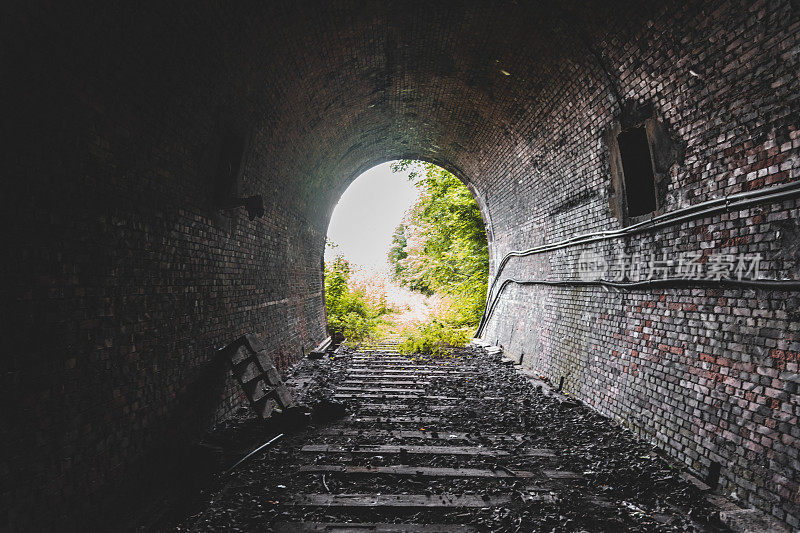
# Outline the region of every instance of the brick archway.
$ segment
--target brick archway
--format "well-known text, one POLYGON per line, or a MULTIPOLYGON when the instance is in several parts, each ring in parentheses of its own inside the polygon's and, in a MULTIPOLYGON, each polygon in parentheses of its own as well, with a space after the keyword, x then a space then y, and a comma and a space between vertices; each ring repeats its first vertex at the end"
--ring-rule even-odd
MULTIPOLYGON (((795 1, 750 6, 727 1, 564 3, 524 2, 301 2, 128 6, 71 7, 28 3, 4 7, 4 64, 13 74, 1 89, 13 137, 6 150, 9 206, 3 211, 13 253, 2 289, 9 336, 8 404, 13 406, 3 478, 10 491, 0 512, 0 528, 77 524, 164 446, 184 441, 231 412, 242 401, 231 381, 216 375, 217 393, 192 410, 198 383, 206 383, 216 348, 245 333, 257 333, 285 368, 325 335, 319 260, 332 207, 350 179, 379 161, 410 156, 436 162, 468 181, 487 218, 494 267, 508 253, 624 226, 613 207, 622 191, 614 188, 608 132, 627 124, 656 124, 685 157, 665 160, 658 206, 666 212, 728 195, 798 181, 798 15, 795 1), (238 197, 263 196, 266 216, 251 221, 241 209, 222 209, 214 193, 222 142, 230 134, 246 140, 233 190, 238 197), (38 513, 31 502, 49 500, 48 513, 38 513)), ((566 390, 633 428, 703 475, 722 465, 721 487, 797 525, 794 467, 776 473, 759 464, 791 465, 796 458, 792 382, 780 376, 797 371, 796 292, 641 290, 635 297, 571 287, 519 285, 504 292, 485 334, 555 381, 564 376, 566 390)), ((791 197, 666 227, 616 243, 641 251, 719 248, 733 253, 792 250, 798 199, 791 197)), ((508 263, 507 277, 571 276, 569 254, 555 251, 508 263)), ((798 277, 792 257, 775 252, 765 275, 774 279, 798 277)))

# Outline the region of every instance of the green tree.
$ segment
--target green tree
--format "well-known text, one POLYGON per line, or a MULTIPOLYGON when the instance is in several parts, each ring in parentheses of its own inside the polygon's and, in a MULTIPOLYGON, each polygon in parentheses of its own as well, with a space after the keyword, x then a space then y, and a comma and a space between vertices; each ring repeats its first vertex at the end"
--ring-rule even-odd
POLYGON ((392 164, 392 171, 410 170, 409 176, 421 191, 420 198, 412 208, 406 220, 396 230, 388 257, 393 266, 396 280, 411 289, 428 294, 435 292, 449 296, 454 303, 453 315, 450 320, 454 325, 475 327, 479 321, 485 305, 489 265, 488 245, 483 222, 478 205, 468 188, 452 174, 434 164, 409 160, 403 160, 392 164))
POLYGON ((405 249, 407 245, 407 241, 405 233, 406 227, 405 223, 401 222, 396 228, 392 237, 392 241, 387 256, 389 264, 393 267, 392 276, 395 281, 401 281, 405 270, 402 264, 402 260, 407 258, 408 255, 405 249))
POLYGON ((349 285, 351 270, 349 262, 340 254, 330 263, 325 265, 325 287, 326 307, 329 329, 332 334, 340 333, 351 343, 358 343, 374 335, 377 331, 382 322, 381 318, 388 310, 385 302, 378 306, 371 304, 362 290, 352 289, 349 285))

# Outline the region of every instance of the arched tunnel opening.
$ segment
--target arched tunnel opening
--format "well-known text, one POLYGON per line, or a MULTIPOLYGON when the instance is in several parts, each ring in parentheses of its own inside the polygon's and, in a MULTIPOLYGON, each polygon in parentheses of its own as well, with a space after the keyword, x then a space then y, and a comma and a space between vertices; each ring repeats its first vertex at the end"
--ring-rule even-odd
POLYGON ((325 255, 325 304, 332 351, 344 342, 345 347, 367 346, 370 341, 386 343, 391 339, 402 353, 440 354, 447 347, 462 345, 472 338, 485 308, 488 284, 489 254, 484 217, 472 192, 461 179, 440 166, 422 161, 406 159, 378 165, 361 174, 348 187, 333 210, 328 228, 325 255))
MULTIPOLYGON (((469 185, 483 215, 490 254, 487 304, 462 369, 427 369, 435 385, 437 372, 477 373, 458 390, 467 421, 488 413, 535 449, 544 449, 545 427, 555 435, 585 414, 588 425, 615 424, 636 443, 697 482, 693 498, 711 502, 704 526, 733 528, 750 518, 762 529, 799 528, 798 353, 800 118, 798 5, 793 0, 656 2, 323 2, 217 3, 202 0, 189 5, 6 3, 2 8, 5 195, 3 213, 7 250, 2 288, 6 346, 0 530, 135 528, 134 509, 176 477, 207 431, 282 410, 280 397, 263 400, 258 414, 229 354, 258 366, 274 388, 303 368, 327 339, 322 259, 330 212, 347 185, 364 171, 384 161, 417 158, 443 167, 469 185), (483 408, 468 407, 468 394, 486 396, 483 408), (482 378, 501 398, 475 386, 482 378)), ((572 480, 552 474, 550 492, 522 490, 510 503, 491 499, 510 490, 489 491, 485 506, 461 493, 449 524, 491 529, 536 527, 532 508, 548 509, 552 527, 575 531, 585 524, 574 517, 559 521, 557 509, 586 507, 583 500, 569 500, 560 482, 592 492, 595 512, 624 516, 617 529, 685 527, 613 484, 615 473, 632 471, 607 448, 576 451, 566 444, 530 473, 572 472, 572 480)), ((522 448, 495 441, 510 467, 522 448)), ((400 464, 435 468, 408 459, 416 454, 399 446, 400 464)), ((334 369, 346 361, 325 356, 318 366, 334 369)), ((255 511, 246 529, 270 526, 255 511)), ((267 454, 293 453, 287 444, 267 454)), ((399 522, 377 514, 374 523, 399 522)))

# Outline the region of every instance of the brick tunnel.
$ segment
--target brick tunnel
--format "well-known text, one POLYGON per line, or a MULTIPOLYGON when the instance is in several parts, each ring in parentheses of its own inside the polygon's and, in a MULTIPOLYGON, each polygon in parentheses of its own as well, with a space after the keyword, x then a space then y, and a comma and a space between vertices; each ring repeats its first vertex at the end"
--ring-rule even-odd
POLYGON ((480 338, 659 448, 703 479, 718 477, 719 490, 796 528, 800 525, 798 397, 800 241, 798 202, 800 167, 800 7, 795 0, 678 2, 321 2, 222 3, 203 1, 192 3, 65 5, 54 3, 8 3, 2 7, 6 192, 3 212, 7 249, 2 287, 6 348, 0 529, 76 528, 125 500, 150 466, 169 462, 187 442, 247 403, 216 350, 245 334, 256 334, 283 372, 327 337, 321 262, 332 208, 353 178, 378 163, 405 157, 433 162, 456 174, 472 190, 484 216, 491 254, 490 293, 480 338), (608 282, 585 276, 585 260, 611 266, 620 255, 666 260, 690 257, 708 276, 642 277, 628 271, 608 282), (264 214, 244 209, 260 195, 264 214), (761 262, 741 275, 742 258, 761 262), (638 165, 645 170, 642 183, 632 180, 638 165))

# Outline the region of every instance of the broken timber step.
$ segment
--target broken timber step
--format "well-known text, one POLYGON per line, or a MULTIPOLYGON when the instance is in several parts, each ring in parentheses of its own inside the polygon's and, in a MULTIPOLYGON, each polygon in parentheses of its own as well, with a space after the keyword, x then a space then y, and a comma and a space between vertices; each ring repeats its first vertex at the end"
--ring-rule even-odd
MULTIPOLYGON (((288 498, 285 503, 307 507, 344 508, 355 508, 359 507, 420 509, 433 508, 482 508, 499 506, 508 504, 512 502, 512 497, 505 495, 459 495, 446 493, 429 495, 423 494, 300 494, 288 498)), ((545 489, 529 489, 527 494, 523 493, 521 501, 530 502, 534 501, 551 502, 556 501, 556 497, 545 489)))
POLYGON ((352 370, 398 370, 402 369, 409 370, 438 370, 459 369, 459 371, 472 371, 477 370, 473 367, 468 367, 449 365, 420 365, 401 363, 387 363, 365 364, 356 363, 347 367, 352 370))
POLYGON ((428 361, 409 359, 392 359, 381 357, 368 358, 357 360, 350 360, 350 366, 408 366, 424 368, 467 368, 474 369, 478 367, 474 364, 464 365, 450 361, 428 361))
MULTIPOLYGON (((386 373, 381 373, 375 374, 372 373, 368 374, 348 374, 347 380, 352 381, 363 381, 386 380, 390 380, 394 381, 399 380, 408 380, 413 378, 416 376, 408 374, 386 373)), ((477 377, 472 374, 463 374, 438 375, 425 374, 418 376, 425 381, 429 381, 435 379, 446 379, 450 380, 463 379, 470 380, 477 377)))
POLYGON ((365 375, 370 376, 379 376, 388 374, 397 375, 403 375, 404 378, 408 378, 408 375, 421 376, 445 376, 449 377, 462 376, 470 376, 479 377, 480 373, 476 372, 464 371, 460 370, 422 369, 417 370, 404 368, 381 368, 377 369, 355 368, 351 368, 347 370, 348 377, 353 377, 365 375))
MULTIPOLYGON (((511 452, 479 446, 427 446, 413 445, 409 446, 403 445, 355 445, 309 444, 302 447, 300 451, 304 453, 361 454, 376 454, 383 455, 406 454, 441 455, 459 455, 497 457, 512 455, 511 452)), ((518 456, 535 457, 555 457, 553 450, 542 448, 528 448, 513 453, 518 456)))
POLYGON ((424 394, 426 390, 417 388, 402 388, 380 387, 364 387, 342 386, 335 389, 338 391, 349 391, 380 394, 388 393, 405 394, 424 394))
POLYGON ((283 533, 315 533, 319 532, 330 533, 473 533, 477 531, 474 527, 454 524, 419 524, 407 523, 403 524, 383 523, 314 523, 310 522, 296 523, 281 522, 274 524, 274 530, 283 533))
POLYGON ((324 357, 328 349, 331 345, 333 341, 332 337, 330 335, 324 340, 307 355, 313 359, 324 357))
POLYGON ((362 475, 386 475, 441 478, 489 478, 516 479, 540 477, 533 472, 500 468, 495 470, 471 468, 446 468, 418 467, 398 465, 394 466, 354 466, 317 464, 319 465, 305 465, 300 468, 301 473, 326 473, 357 476, 362 475))
POLYGON ((409 394, 404 394, 390 393, 386 394, 380 393, 337 393, 332 396, 339 399, 393 399, 406 401, 418 399, 423 400, 431 400, 458 401, 462 402, 466 401, 475 402, 484 400, 489 401, 495 401, 506 400, 506 398, 493 396, 473 397, 469 398, 428 394, 423 393, 409 394))
POLYGON ((273 363, 262 342, 254 335, 249 334, 241 337, 232 343, 218 350, 229 360, 234 375, 245 393, 252 408, 261 418, 268 418, 276 408, 285 408, 293 405, 293 401, 290 393, 273 363))
POLYGON ((408 424, 437 424, 443 422, 443 419, 439 417, 419 417, 397 416, 356 416, 346 421, 353 423, 378 423, 393 424, 397 423, 408 424))
MULTIPOLYGON (((407 415, 409 411, 413 412, 417 405, 413 405, 401 403, 362 403, 356 405, 359 411, 382 412, 391 413, 399 415, 407 415)), ((465 407, 458 403, 450 405, 424 405, 425 411, 448 411, 454 414, 461 412, 459 409, 465 407)))
POLYGON ((394 371, 389 370, 385 371, 375 371, 369 372, 363 371, 347 373, 347 379, 407 379, 417 377, 425 379, 444 378, 479 378, 479 375, 475 373, 470 373, 443 371, 412 371, 396 370, 394 371))
POLYGON ((409 357, 395 356, 353 356, 351 360, 354 361, 371 361, 394 362, 410 362, 412 361, 409 357))
POLYGON ((341 385, 350 387, 359 386, 365 387, 374 386, 407 386, 412 387, 427 386, 431 384, 431 381, 423 380, 387 380, 380 378, 373 380, 346 380, 341 383, 341 385))
POLYGON ((486 439, 494 442, 513 441, 520 441, 524 438, 524 434, 479 434, 432 429, 416 430, 362 430, 355 428, 328 428, 317 432, 318 435, 351 437, 355 436, 368 437, 376 437, 415 438, 449 440, 463 440, 468 439, 481 440, 486 439))
POLYGON ((337 393, 332 396, 336 399, 401 399, 406 400, 417 399, 440 400, 445 400, 452 401, 459 400, 463 401, 464 398, 444 396, 434 395, 427 395, 423 393, 405 394, 389 393, 391 394, 379 393, 366 393, 362 394, 352 393, 337 393))
POLYGON ((463 402, 468 400, 472 402, 481 401, 505 401, 506 398, 490 396, 469 398, 422 394, 401 394, 393 393, 389 394, 367 393, 362 394, 354 393, 337 393, 332 396, 336 399, 344 400, 353 399, 381 399, 385 400, 389 399, 406 401, 411 400, 426 400, 449 401, 456 401, 463 402))
POLYGON ((414 364, 414 362, 408 359, 402 358, 376 357, 368 357, 364 358, 354 358, 349 361, 353 365, 363 365, 384 364, 401 365, 414 364))
POLYGON ((542 472, 548 479, 553 480, 583 480, 584 476, 581 474, 576 472, 560 470, 543 470, 542 472))
POLYGON ((403 358, 373 357, 370 357, 368 358, 354 358, 351 360, 351 364, 356 365, 371 365, 375 364, 390 365, 410 365, 415 363, 411 360, 403 358))

